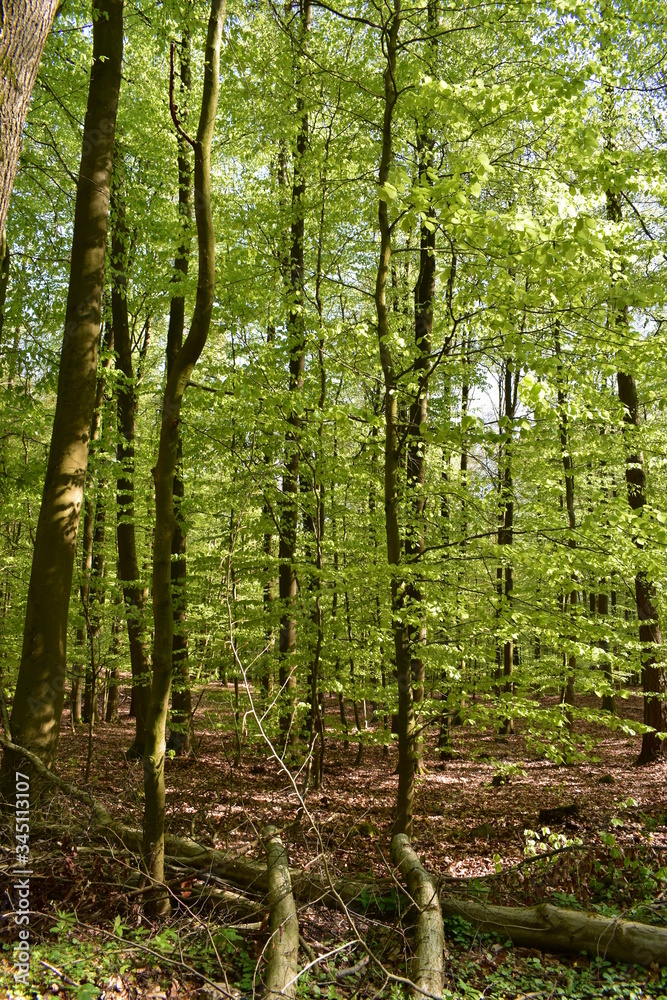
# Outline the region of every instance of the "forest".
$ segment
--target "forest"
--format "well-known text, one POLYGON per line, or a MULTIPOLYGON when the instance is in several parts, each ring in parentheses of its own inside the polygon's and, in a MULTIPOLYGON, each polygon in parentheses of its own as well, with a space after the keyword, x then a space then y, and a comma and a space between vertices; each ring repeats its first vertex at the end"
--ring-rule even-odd
POLYGON ((0 880, 1 890, 0 994, 9 1000, 145 998, 526 1000, 534 998, 667 998, 667 691, 662 629, 667 607, 667 7, 644 0, 150 0, 3 0, 0 9, 0 880))

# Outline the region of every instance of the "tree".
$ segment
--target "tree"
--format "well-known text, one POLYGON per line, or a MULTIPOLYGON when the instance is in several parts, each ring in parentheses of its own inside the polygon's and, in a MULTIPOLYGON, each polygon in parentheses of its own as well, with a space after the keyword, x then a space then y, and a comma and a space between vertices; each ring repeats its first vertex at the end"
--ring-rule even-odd
MULTIPOLYGON (((58 4, 57 0, 10 0, 4 3, 0 15, 0 129, 0 234, 4 234, 10 200, 19 163, 23 131, 41 58, 54 18, 58 4)), ((0 267, 7 257, 6 243, 0 253, 0 267)))
MULTIPOLYGON (((108 210, 123 47, 123 0, 93 0, 93 55, 76 200, 68 297, 58 379, 58 392, 47 468, 35 540, 23 638, 23 650, 11 718, 12 736, 23 746, 41 755, 49 766, 54 762, 65 688, 68 613, 79 518, 83 500, 91 421, 94 409, 105 267, 108 210)), ((16 761, 7 751, 3 757, 3 775, 6 779, 16 761)))
POLYGON ((215 282, 215 242, 211 204, 211 180, 210 161, 219 91, 220 51, 226 0, 212 0, 205 47, 205 72, 200 116, 196 137, 192 144, 194 151, 194 205, 199 259, 196 301, 188 335, 172 362, 163 393, 158 459, 153 473, 155 484, 155 537, 153 561, 153 602, 154 636, 152 681, 147 715, 144 760, 144 783, 145 799, 143 851, 146 868, 155 886, 153 905, 157 913, 164 913, 170 909, 169 896, 163 891, 165 800, 164 770, 166 746, 165 729, 172 675, 173 629, 173 599, 171 569, 173 537, 176 525, 174 514, 174 477, 178 461, 180 416, 184 392, 208 337, 213 306, 215 282))

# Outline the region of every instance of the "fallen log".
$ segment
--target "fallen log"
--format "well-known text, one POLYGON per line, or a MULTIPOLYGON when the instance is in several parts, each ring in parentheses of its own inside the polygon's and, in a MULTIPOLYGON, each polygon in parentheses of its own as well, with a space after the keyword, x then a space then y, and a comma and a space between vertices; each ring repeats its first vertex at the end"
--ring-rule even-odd
MULTIPOLYGON (((447 916, 460 916, 482 931, 502 933, 516 945, 532 947, 549 952, 579 953, 583 951, 612 960, 649 966, 655 964, 667 967, 667 929, 620 918, 609 918, 590 912, 559 908, 547 903, 525 908, 497 906, 440 893, 441 912, 447 916)), ((191 839, 165 836, 165 851, 172 863, 180 862, 195 870, 209 869, 233 887, 265 893, 269 890, 266 867, 246 860, 238 860, 223 851, 206 848, 191 839)), ((304 901, 321 903, 343 909, 361 898, 365 909, 371 907, 388 895, 392 885, 388 880, 352 878, 330 880, 318 873, 289 870, 294 898, 304 901)), ((20 753, 35 766, 38 773, 73 798, 90 807, 96 833, 120 841, 126 848, 141 854, 142 832, 113 820, 105 809, 87 793, 49 771, 37 756, 0 735, 0 744, 20 753)), ((446 880, 449 889, 453 880, 446 880)))
POLYGON ((264 978, 263 1000, 293 999, 296 994, 298 968, 299 929, 295 902, 292 891, 286 851, 275 827, 268 825, 263 830, 267 860, 268 892, 270 912, 269 924, 270 936, 266 951, 267 963, 264 978))
POLYGON ((441 997, 444 987, 444 931, 437 884, 435 880, 425 869, 410 844, 409 838, 404 834, 398 834, 391 840, 391 857, 407 884, 410 895, 418 911, 415 932, 415 947, 410 976, 416 985, 415 998, 420 998, 425 994, 441 997))
POLYGON ((442 912, 447 916, 460 916, 481 931, 499 933, 512 941, 514 945, 532 947, 543 951, 575 954, 584 951, 591 955, 611 960, 648 966, 654 964, 667 965, 667 929, 620 918, 610 918, 594 913, 557 907, 547 903, 525 908, 494 905, 474 901, 441 897, 442 912))

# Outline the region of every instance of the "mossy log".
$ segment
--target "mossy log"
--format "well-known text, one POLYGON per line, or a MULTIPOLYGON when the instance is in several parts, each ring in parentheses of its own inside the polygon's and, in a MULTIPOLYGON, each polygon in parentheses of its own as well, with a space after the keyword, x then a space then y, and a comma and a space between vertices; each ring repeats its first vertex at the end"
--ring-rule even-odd
POLYGON ((270 936, 266 951, 267 963, 264 975, 264 1000, 275 1000, 295 997, 298 971, 299 928, 295 903, 291 885, 287 854, 275 827, 267 825, 263 832, 267 857, 268 897, 270 912, 269 926, 270 936))
POLYGON ((494 905, 469 900, 441 897, 442 912, 448 916, 460 916, 482 932, 496 932, 511 940, 514 945, 531 947, 548 952, 575 954, 584 951, 591 955, 611 960, 648 966, 654 964, 667 965, 667 929, 620 918, 610 918, 595 913, 557 907, 547 903, 525 908, 494 905))
POLYGON ((436 880, 426 871, 410 844, 409 838, 404 834, 397 834, 391 840, 391 857, 407 884, 410 895, 418 911, 415 929, 415 944, 410 976, 416 985, 415 998, 421 997, 424 993, 434 996, 441 996, 444 988, 444 929, 436 880))

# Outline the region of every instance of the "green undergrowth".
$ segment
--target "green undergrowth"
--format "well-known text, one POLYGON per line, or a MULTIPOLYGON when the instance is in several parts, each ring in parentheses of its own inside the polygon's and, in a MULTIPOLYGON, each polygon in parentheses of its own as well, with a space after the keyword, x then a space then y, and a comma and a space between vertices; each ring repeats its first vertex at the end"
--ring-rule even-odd
MULTIPOLYGON (((4 943, 0 952, 0 994, 12 1000, 44 1000, 58 996, 66 1000, 100 1000, 104 996, 190 998, 217 995, 201 977, 220 985, 230 996, 245 1000, 262 990, 255 970, 265 936, 245 935, 237 930, 179 921, 152 933, 147 927, 126 928, 119 918, 107 928, 79 924, 74 914, 60 911, 52 926, 32 946, 32 980, 29 988, 13 985, 10 944, 4 943)), ((609 998, 667 1000, 667 969, 646 969, 582 956, 556 957, 526 948, 514 948, 498 935, 481 935, 459 917, 445 919, 447 948, 445 1000, 541 1000, 609 998)), ((399 982, 386 981, 380 967, 371 962, 337 981, 336 973, 359 965, 365 951, 359 946, 342 949, 327 964, 301 974, 297 997, 334 999, 382 997, 404 1000, 409 996, 399 982)), ((409 974, 401 938, 387 927, 369 931, 368 947, 387 969, 399 977, 409 974)))

